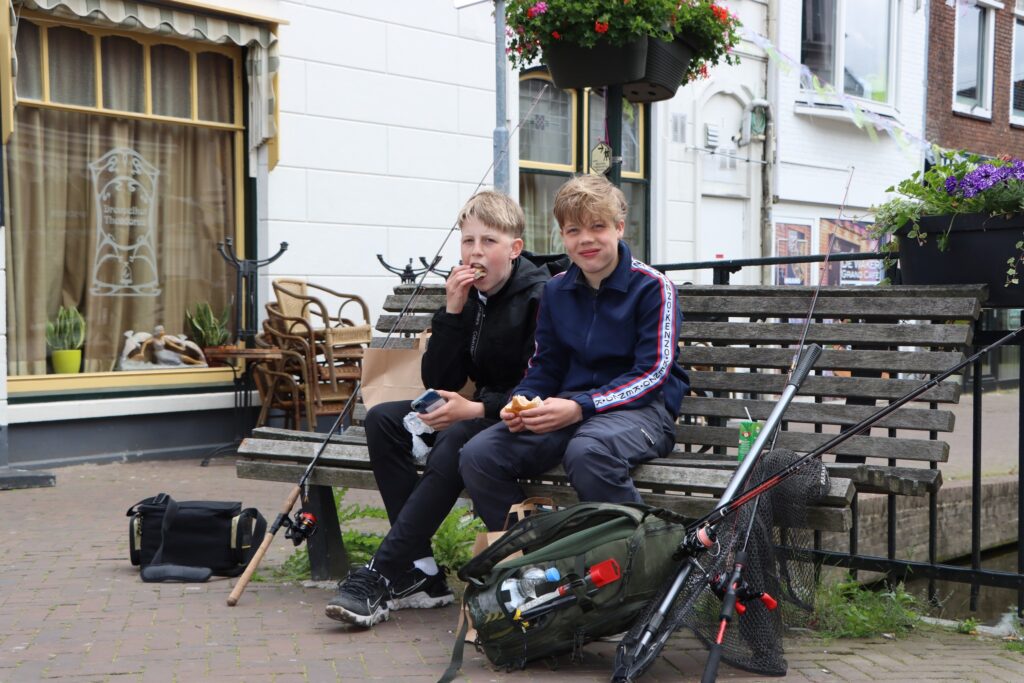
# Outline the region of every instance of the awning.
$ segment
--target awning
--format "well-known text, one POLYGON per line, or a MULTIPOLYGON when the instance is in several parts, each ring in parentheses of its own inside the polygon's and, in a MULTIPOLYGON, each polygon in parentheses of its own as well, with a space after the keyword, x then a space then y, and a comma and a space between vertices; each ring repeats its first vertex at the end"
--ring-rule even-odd
POLYGON ((276 105, 273 81, 278 69, 277 40, 269 25, 252 23, 128 0, 14 0, 15 6, 42 11, 55 15, 126 30, 167 35, 193 40, 218 44, 233 44, 247 48, 246 69, 249 88, 249 142, 250 152, 276 136, 275 114, 276 105))

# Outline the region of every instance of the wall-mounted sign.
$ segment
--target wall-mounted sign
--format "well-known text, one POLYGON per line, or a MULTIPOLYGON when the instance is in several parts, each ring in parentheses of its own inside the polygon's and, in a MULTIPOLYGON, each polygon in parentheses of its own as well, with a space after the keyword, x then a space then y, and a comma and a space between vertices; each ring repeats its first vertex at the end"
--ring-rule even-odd
POLYGON ((605 175, 611 167, 612 149, 606 142, 600 142, 591 150, 590 157, 590 173, 596 175, 605 175))

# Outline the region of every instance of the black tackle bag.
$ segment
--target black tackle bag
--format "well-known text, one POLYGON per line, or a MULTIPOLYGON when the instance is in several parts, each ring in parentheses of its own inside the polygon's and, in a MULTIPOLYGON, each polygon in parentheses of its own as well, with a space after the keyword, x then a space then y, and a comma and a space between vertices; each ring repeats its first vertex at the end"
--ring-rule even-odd
MULTIPOLYGON (((529 661, 572 652, 576 660, 583 645, 597 639, 625 632, 680 564, 671 558, 685 534, 685 526, 676 522, 678 515, 641 504, 582 503, 556 511, 533 515, 517 523, 500 538, 461 568, 458 576, 467 582, 462 606, 476 630, 474 644, 495 665, 521 669, 529 661), (565 596, 548 604, 536 618, 525 619, 507 606, 509 595, 508 586, 532 568, 555 569, 561 578, 544 587, 548 592, 561 590, 565 596), (589 579, 591 570, 602 563, 614 563, 619 577, 597 588, 589 579)), ((461 666, 465 627, 458 637, 451 665, 440 681, 450 681, 461 666)))
POLYGON ((178 581, 203 583, 212 575, 239 576, 263 540, 267 525, 266 520, 255 508, 242 509, 241 502, 217 501, 176 501, 164 492, 156 496, 139 501, 126 512, 130 518, 129 541, 131 564, 141 567, 140 576, 144 582, 178 581))

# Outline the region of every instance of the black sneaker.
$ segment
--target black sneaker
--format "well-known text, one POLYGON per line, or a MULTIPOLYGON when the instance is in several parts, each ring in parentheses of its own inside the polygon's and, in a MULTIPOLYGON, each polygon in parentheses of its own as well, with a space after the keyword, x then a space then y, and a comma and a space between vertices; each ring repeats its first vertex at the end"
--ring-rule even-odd
POLYGON ((428 575, 419 569, 414 567, 393 581, 390 588, 390 599, 388 603, 389 608, 393 610, 412 608, 432 608, 444 606, 450 604, 454 601, 454 594, 445 580, 446 568, 440 567, 438 573, 434 575, 428 575))
POLYGON ((368 629, 378 622, 388 620, 389 616, 388 601, 389 591, 386 579, 378 572, 366 566, 356 568, 348 577, 339 583, 337 593, 328 603, 325 608, 325 613, 330 619, 351 623, 368 629))

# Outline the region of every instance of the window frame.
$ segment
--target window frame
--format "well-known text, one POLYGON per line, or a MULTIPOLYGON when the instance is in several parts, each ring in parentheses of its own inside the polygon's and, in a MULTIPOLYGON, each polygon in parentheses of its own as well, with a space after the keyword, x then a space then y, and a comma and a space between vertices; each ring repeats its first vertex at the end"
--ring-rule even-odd
MULTIPOLYGON (((888 97, 886 101, 880 101, 846 93, 844 83, 830 83, 837 94, 854 99, 865 109, 894 117, 897 110, 898 92, 898 62, 900 43, 899 0, 887 0, 891 31, 889 37, 887 67, 888 97)), ((841 42, 839 37, 845 35, 845 20, 847 4, 853 0, 836 0, 836 13, 834 31, 832 36, 833 56, 832 66, 834 75, 833 80, 840 80, 844 72, 845 62, 845 39, 841 42)), ((831 104, 831 101, 821 101, 818 93, 801 83, 800 99, 812 105, 823 104, 831 104)), ((801 27, 800 44, 802 52, 804 39, 803 32, 801 27)))
POLYGON ((1024 28, 1024 7, 1022 2, 1018 1, 1014 6, 1012 19, 1013 23, 1011 56, 1009 98, 1008 107, 1010 125, 1024 127, 1024 109, 1019 114, 1014 111, 1014 91, 1013 68, 1017 54, 1019 50, 1024 50, 1024 46, 1017 41, 1017 29, 1018 25, 1024 28))
MULTIPOLYGON (((539 162, 518 157, 518 173, 536 174, 569 178, 576 174, 589 173, 591 148, 582 142, 589 142, 590 88, 562 90, 571 95, 572 137, 570 146, 573 163, 569 165, 539 162)), ((648 118, 650 114, 649 105, 639 103, 638 148, 638 171, 622 171, 621 176, 623 184, 643 186, 645 202, 643 217, 644 254, 633 254, 643 260, 649 260, 652 244, 650 207, 651 193, 650 173, 648 153, 648 118)), ((547 69, 540 67, 522 72, 519 77, 519 83, 529 80, 542 80, 555 87, 547 69)), ((521 117, 526 112, 520 112, 521 117)))
POLYGON ((995 0, 975 0, 975 6, 982 11, 986 21, 983 63, 984 91, 979 105, 969 105, 957 101, 957 77, 958 73, 957 58, 960 41, 961 24, 959 11, 954 14, 954 41, 952 79, 951 87, 952 109, 954 113, 980 119, 991 120, 993 114, 995 33, 996 11, 1004 8, 1003 3, 995 0))
MULTIPOLYGON (((246 220, 247 184, 244 179, 246 158, 243 54, 242 47, 193 41, 173 37, 98 26, 73 19, 55 18, 44 13, 25 10, 18 20, 27 20, 40 28, 40 71, 42 99, 18 97, 16 106, 75 112, 89 115, 187 125, 232 132, 234 140, 233 173, 236 187, 234 241, 240 254, 246 253, 246 220), (49 78, 48 30, 52 27, 69 27, 92 35, 95 78, 95 107, 54 102, 50 99, 49 78), (145 113, 103 107, 102 60, 102 37, 116 36, 130 39, 143 45, 143 60, 145 113), (189 54, 191 111, 188 118, 152 114, 151 47, 158 44, 167 44, 184 50, 189 54), (198 83, 197 56, 205 51, 225 55, 232 61, 233 121, 229 123, 202 120, 198 118, 198 83)), ((235 368, 206 368, 80 373, 71 376, 58 374, 7 376, 7 388, 13 404, 27 400, 77 399, 84 393, 109 392, 109 398, 117 398, 121 392, 151 389, 164 394, 187 392, 211 385, 230 386, 235 378, 235 368)), ((12 74, 9 85, 13 93, 15 78, 12 74)))

